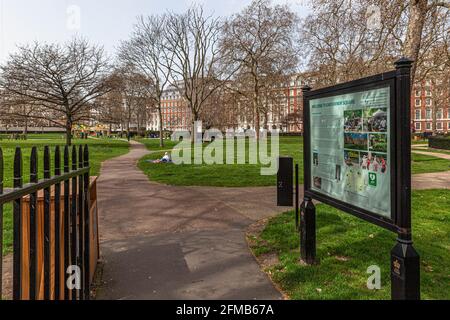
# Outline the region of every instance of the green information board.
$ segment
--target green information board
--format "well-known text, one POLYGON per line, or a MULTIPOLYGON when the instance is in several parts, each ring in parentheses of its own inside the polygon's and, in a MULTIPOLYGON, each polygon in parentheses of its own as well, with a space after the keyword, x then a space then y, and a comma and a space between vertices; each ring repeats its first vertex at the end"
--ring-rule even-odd
POLYGON ((311 190, 329 197, 369 211, 387 218, 391 218, 391 173, 390 166, 391 160, 390 147, 390 86, 386 87, 310 100, 310 128, 311 190))

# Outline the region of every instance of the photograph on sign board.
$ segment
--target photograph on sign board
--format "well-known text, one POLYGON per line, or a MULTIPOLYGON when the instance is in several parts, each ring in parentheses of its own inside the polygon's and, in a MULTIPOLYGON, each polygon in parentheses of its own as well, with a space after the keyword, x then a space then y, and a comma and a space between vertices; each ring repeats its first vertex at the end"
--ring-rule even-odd
POLYGON ((341 167, 340 165, 336 165, 335 176, 335 178, 337 181, 341 181, 341 171, 342 173, 341 167))
POLYGON ((388 168, 387 159, 387 155, 383 154, 367 152, 365 153, 361 153, 360 167, 364 170, 367 170, 375 172, 379 172, 383 174, 387 172, 388 168))
POLYGON ((358 132, 362 131, 363 127, 363 110, 346 110, 348 111, 344 111, 344 121, 345 119, 344 126, 344 130, 348 132, 348 131, 353 132, 358 132))
POLYGON ((372 108, 364 110, 364 131, 373 132, 387 132, 387 108, 372 108))
MULTIPOLYGON (((345 133, 344 136, 344 141, 345 149, 363 150, 367 150, 368 142, 368 134, 366 133, 345 133)), ((374 150, 377 151, 382 151, 380 150, 374 150)))
POLYGON ((369 150, 371 151, 382 152, 386 153, 387 151, 387 135, 385 134, 370 134, 369 137, 369 150))
POLYGON ((314 177, 314 185, 317 189, 321 189, 322 187, 322 178, 320 177, 314 177))
POLYGON ((359 165, 360 161, 360 155, 358 151, 344 151, 344 160, 346 165, 350 167, 357 166, 359 165))
POLYGON ((319 154, 316 152, 314 152, 313 155, 313 164, 314 166, 318 166, 319 164, 319 154))

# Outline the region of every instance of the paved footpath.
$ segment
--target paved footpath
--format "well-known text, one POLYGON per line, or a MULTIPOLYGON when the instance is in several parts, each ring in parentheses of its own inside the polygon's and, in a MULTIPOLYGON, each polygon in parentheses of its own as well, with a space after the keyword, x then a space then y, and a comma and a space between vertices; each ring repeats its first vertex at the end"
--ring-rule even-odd
MULTIPOLYGON (((437 189, 450 189, 450 171, 445 172, 429 173, 414 175, 412 181, 412 185, 413 189, 428 189, 432 188, 437 189)), ((437 152, 422 151, 422 145, 418 145, 420 146, 413 147, 412 152, 416 154, 427 155, 438 158, 443 159, 450 160, 450 154, 439 153, 437 152)), ((423 146, 428 147, 427 144, 423 146)), ((450 164, 448 168, 450 169, 450 164)))
POLYGON ((108 161, 103 164, 98 186, 101 249, 104 262, 102 284, 97 293, 97 299, 281 299, 282 295, 276 289, 259 267, 247 246, 245 232, 248 226, 254 222, 287 210, 284 208, 276 208, 275 188, 218 188, 166 186, 149 182, 148 178, 136 166, 136 162, 148 152, 143 145, 132 142, 130 154, 108 161))

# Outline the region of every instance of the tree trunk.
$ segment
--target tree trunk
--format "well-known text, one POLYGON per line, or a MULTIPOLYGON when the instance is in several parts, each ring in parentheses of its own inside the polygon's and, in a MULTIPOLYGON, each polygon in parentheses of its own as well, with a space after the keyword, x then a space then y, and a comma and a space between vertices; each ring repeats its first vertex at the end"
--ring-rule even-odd
POLYGON ((163 127, 162 112, 161 102, 158 103, 158 108, 159 124, 159 128, 160 142, 160 146, 161 148, 164 147, 163 131, 163 127))
POLYGON ((72 144, 72 124, 70 120, 67 120, 66 123, 66 144, 69 146, 73 145, 72 144))
POLYGON ((422 35, 428 8, 428 0, 409 0, 410 15, 408 24, 408 28, 406 40, 403 53, 404 56, 414 60, 411 72, 411 79, 413 85, 415 81, 415 76, 417 68, 417 63, 421 47, 422 35))
POLYGON ((129 119, 128 118, 127 125, 127 140, 129 141, 131 140, 130 125, 131 120, 129 119))
POLYGON ((255 132, 256 140, 259 141, 260 125, 260 116, 258 108, 258 91, 257 88, 254 94, 253 105, 254 112, 254 116, 255 132))
POLYGON ((195 143, 197 134, 196 121, 198 120, 198 116, 194 113, 196 112, 192 112, 192 130, 191 139, 191 143, 195 143))
POLYGON ((28 133, 28 117, 25 117, 24 127, 23 134, 26 136, 28 133))

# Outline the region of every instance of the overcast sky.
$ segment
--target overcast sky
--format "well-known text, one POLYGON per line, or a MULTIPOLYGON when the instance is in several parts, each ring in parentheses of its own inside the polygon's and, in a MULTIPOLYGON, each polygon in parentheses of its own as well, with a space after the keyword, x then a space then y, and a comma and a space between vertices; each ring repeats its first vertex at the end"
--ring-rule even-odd
MULTIPOLYGON (((251 0, 203 0, 197 1, 183 0, 72 0, 0 0, 0 63, 4 63, 9 54, 15 50, 17 44, 26 44, 34 41, 63 42, 69 39, 76 34, 80 34, 89 39, 90 41, 104 45, 109 54, 113 55, 118 43, 129 36, 137 15, 162 13, 168 10, 179 12, 187 8, 194 2, 203 4, 207 12, 213 12, 217 15, 224 16, 230 15, 240 10, 251 2, 251 0), (80 19, 77 18, 77 12, 80 12, 80 19)), ((289 3, 292 9, 303 17, 308 13, 304 0, 274 0, 273 3, 289 3)))

